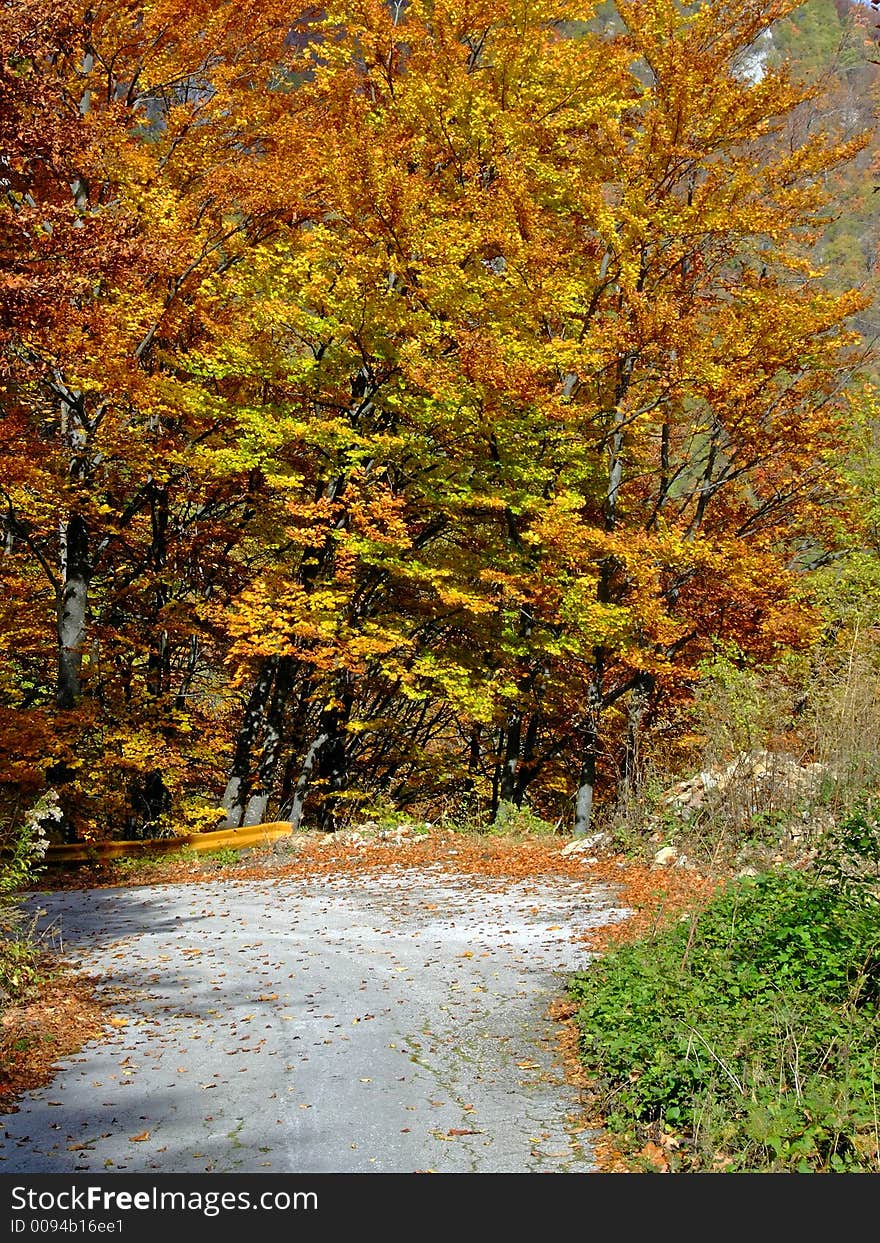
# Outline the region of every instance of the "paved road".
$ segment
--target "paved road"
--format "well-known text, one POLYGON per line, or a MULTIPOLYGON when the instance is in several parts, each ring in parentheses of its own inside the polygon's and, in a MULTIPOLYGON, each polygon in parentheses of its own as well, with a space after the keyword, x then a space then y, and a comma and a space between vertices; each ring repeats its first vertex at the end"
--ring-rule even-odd
POLYGON ((84 1171, 259 1173, 591 1171, 589 1142, 568 1125, 578 1103, 555 1063, 555 1031, 545 1012, 568 972, 587 961, 577 934, 621 916, 607 891, 559 878, 508 884, 426 870, 307 880, 286 878, 45 894, 38 898, 68 958, 119 992, 111 1034, 63 1064, 50 1086, 26 1095, 16 1113, 0 1116, 0 1174, 84 1171))

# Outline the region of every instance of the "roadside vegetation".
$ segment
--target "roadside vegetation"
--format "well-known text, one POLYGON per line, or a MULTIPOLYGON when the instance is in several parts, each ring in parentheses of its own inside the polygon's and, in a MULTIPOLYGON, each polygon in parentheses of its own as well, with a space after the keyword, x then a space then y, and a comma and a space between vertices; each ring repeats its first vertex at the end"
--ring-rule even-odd
POLYGON ((40 975, 40 946, 34 935, 33 922, 22 909, 22 891, 39 874, 48 843, 44 824, 52 815, 52 807, 44 801, 28 815, 14 822, 0 846, 4 848, 0 861, 0 1005, 26 995, 36 984, 40 975))
POLYGON ((791 869, 735 880, 706 906, 645 939, 618 948, 572 980, 582 1060, 593 1085, 594 1100, 621 1149, 638 1165, 686 1171, 880 1172, 877 1075, 880 1046, 877 997, 880 990, 880 908, 875 891, 839 867, 842 858, 852 863, 854 847, 876 882, 878 823, 876 810, 849 818, 825 866, 808 875, 791 869))
POLYGON ((629 804, 607 818, 610 849, 663 862, 683 876, 712 876, 718 883, 712 897, 694 886, 694 902, 659 907, 652 926, 639 925, 572 979, 569 986, 593 1120, 603 1123, 620 1168, 685 1172, 880 1172, 880 1012, 880 799, 877 794, 878 748, 874 722, 880 703, 875 653, 861 639, 867 617, 841 617, 842 591, 827 648, 814 652, 811 687, 770 672, 718 663, 697 697, 703 745, 701 772, 659 796, 648 781, 640 814, 629 804))

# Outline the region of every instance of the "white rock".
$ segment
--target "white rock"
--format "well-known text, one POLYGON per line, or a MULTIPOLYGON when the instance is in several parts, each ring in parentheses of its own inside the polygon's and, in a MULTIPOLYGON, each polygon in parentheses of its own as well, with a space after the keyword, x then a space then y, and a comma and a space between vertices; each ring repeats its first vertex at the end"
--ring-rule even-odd
POLYGON ((666 846, 657 851, 654 857, 654 863, 659 866, 671 866, 676 860, 678 856, 678 852, 676 848, 671 846, 666 846))
POLYGON ((566 844, 560 852, 563 856, 584 852, 589 852, 594 850, 599 845, 605 842, 608 838, 608 832, 601 832, 590 836, 577 838, 566 844))

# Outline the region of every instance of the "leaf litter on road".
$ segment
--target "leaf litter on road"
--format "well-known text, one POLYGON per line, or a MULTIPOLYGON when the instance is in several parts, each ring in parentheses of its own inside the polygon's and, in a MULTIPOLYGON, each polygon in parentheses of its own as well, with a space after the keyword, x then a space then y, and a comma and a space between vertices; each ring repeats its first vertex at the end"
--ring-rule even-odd
MULTIPOLYGON (((568 886, 573 894, 587 893, 603 883, 617 890, 630 907, 630 919, 589 929, 581 938, 586 953, 593 953, 652 927, 653 923, 708 897, 713 884, 697 874, 634 867, 616 858, 586 864, 575 855, 561 855, 562 840, 510 841, 503 839, 467 839, 444 834, 435 834, 396 846, 385 842, 350 845, 341 834, 336 842, 305 834, 293 859, 256 852, 231 868, 200 870, 198 865, 143 875, 144 882, 154 884, 190 882, 263 881, 270 885, 300 877, 349 877, 354 874, 429 872, 453 878, 473 878, 483 892, 503 892, 509 886, 536 883, 554 877, 568 886)), ((262 939, 237 947, 253 957, 258 973, 272 973, 271 955, 263 951, 262 939)), ((120 882, 109 873, 103 878, 82 874, 77 882, 66 877, 60 887, 102 887, 120 882)), ((435 901, 421 904, 427 918, 447 918, 448 926, 455 928, 454 913, 435 901)), ((195 964, 215 951, 181 946, 178 960, 195 964)), ((129 1015, 105 1015, 102 1025, 123 1032, 132 1020, 129 1015)), ((476 1130, 448 1127, 444 1138, 482 1133, 476 1130)), ((265 991, 252 999, 266 1004, 279 1000, 278 993, 265 991)), ((163 969, 175 961, 173 953, 156 956, 163 969)), ((216 988, 222 992, 225 972, 215 972, 216 988)), ((542 1069, 538 1063, 522 1061, 519 1069, 542 1069)), ((52 1062, 43 1062, 44 1083, 51 1072, 52 1062)), ((533 905, 529 908, 534 918, 540 918, 542 907, 533 905)), ((465 962, 475 957, 474 949, 461 953, 465 962)), ((406 910, 406 893, 400 892, 397 901, 406 910)), ((147 1131, 142 1137, 130 1137, 131 1142, 146 1143, 147 1131)), ((216 1089, 217 1083, 202 1083, 202 1090, 216 1089)), ((547 927, 549 933, 562 931, 558 923, 547 927)), ((557 1014, 550 1019, 564 1024, 566 1020, 557 1014)), ((130 877, 125 886, 134 888, 136 881, 130 877)), ((404 975, 408 967, 391 967, 404 975)), ((79 1025, 71 1022, 71 1037, 79 1025)), ((249 1052, 245 1047, 227 1052, 249 1052)), ((231 907, 225 913, 233 920, 231 907)), ((302 1110, 313 1106, 301 1103, 302 1110)))

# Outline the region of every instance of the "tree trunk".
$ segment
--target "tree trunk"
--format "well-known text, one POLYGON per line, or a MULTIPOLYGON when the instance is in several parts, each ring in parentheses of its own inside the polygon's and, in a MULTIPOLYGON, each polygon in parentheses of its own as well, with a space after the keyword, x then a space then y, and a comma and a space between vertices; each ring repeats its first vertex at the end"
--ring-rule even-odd
POLYGON ((221 804, 227 815, 222 828, 240 828, 246 811, 252 770, 252 757, 263 722, 278 663, 278 657, 270 657, 262 663, 248 700, 238 733, 230 773, 221 804))
POLYGON ((167 566, 167 532, 169 516, 168 489, 150 483, 150 501, 152 537, 149 555, 149 565, 155 577, 153 620, 150 629, 150 641, 146 677, 146 683, 149 696, 159 698, 167 688, 170 680, 170 650, 167 631, 161 627, 162 612, 168 602, 168 592, 163 573, 167 566))
MULTIPOLYGON (((522 730, 522 714, 518 709, 514 709, 508 714, 506 730, 506 742, 501 770, 499 796, 501 803, 517 803, 517 774, 520 757, 522 730)), ((520 793, 519 802, 523 796, 520 793)))
POLYGON ((344 733, 337 718, 332 732, 328 737, 327 742, 320 755, 318 765, 319 775, 324 786, 324 795, 320 806, 319 821, 321 829, 326 832, 335 832, 338 827, 338 796, 347 786, 347 759, 344 733))
POLYGON ((338 823, 338 796, 348 785, 348 760, 345 727, 350 717, 354 699, 351 689, 346 686, 335 705, 327 715, 325 728, 328 735, 327 741, 319 756, 318 765, 318 776, 324 787, 324 792, 320 809, 320 827, 327 832, 337 831, 338 823))
POLYGON ((289 807, 283 808, 279 814, 285 819, 289 819, 293 830, 297 830, 301 824, 305 802, 308 792, 320 754, 329 739, 329 734, 320 732, 312 741, 305 756, 289 807))
POLYGON ((495 759, 493 766, 492 777, 490 811, 490 818, 493 823, 497 816, 499 805, 502 774, 502 761, 501 757, 505 747, 505 731, 503 727, 499 730, 495 759))
POLYGON ((577 725, 577 732, 580 738, 580 761, 576 794, 573 833, 574 837, 583 837, 589 833, 592 819, 601 705, 601 664, 595 670, 594 677, 587 687, 587 712, 577 725))
POLYGON ((353 699, 351 691, 347 689, 340 698, 332 700, 330 706, 325 706, 321 711, 315 735, 306 752, 289 808, 282 808, 283 819, 289 819, 294 830, 300 827, 306 801, 313 783, 320 782, 324 788, 324 796, 319 816, 320 827, 326 831, 334 831, 336 827, 335 798, 347 783, 347 767, 345 727, 350 715, 353 699))
POLYGON ((463 793, 462 804, 467 806, 469 810, 473 807, 475 793, 477 788, 477 779, 480 771, 482 754, 482 728, 479 723, 475 723, 472 728, 468 746, 468 758, 467 775, 463 783, 463 793))
POLYGON ((581 758, 576 795, 573 837, 584 837, 588 834, 592 820, 593 800, 596 772, 596 732, 594 727, 590 726, 581 729, 582 741, 581 758))
POLYGON ((278 662, 272 695, 265 718, 262 752, 258 766, 256 786, 251 792, 244 812, 243 825, 247 827, 264 823, 282 749, 284 715, 292 680, 292 661, 290 657, 281 657, 278 662))
POLYGON ((536 709, 530 716, 522 749, 520 766, 517 775, 514 802, 521 807, 527 787, 540 770, 542 764, 537 760, 536 753, 539 731, 539 713, 536 709))
POLYGON ((200 652, 198 636, 194 634, 189 638, 189 650, 186 665, 186 670, 175 697, 175 709, 180 712, 185 711, 187 706, 187 698, 198 667, 200 652))
POLYGON ((639 677, 628 698, 627 713, 627 732, 621 784, 621 794, 624 801, 628 801, 640 793, 643 780, 643 770, 641 748, 641 736, 643 719, 654 687, 654 678, 646 673, 639 677))
POLYGON ((88 561, 88 532, 84 519, 75 513, 69 517, 62 534, 62 588, 59 599, 57 619, 58 661, 56 701, 59 708, 69 709, 75 706, 81 695, 82 654, 85 640, 90 568, 88 561))

